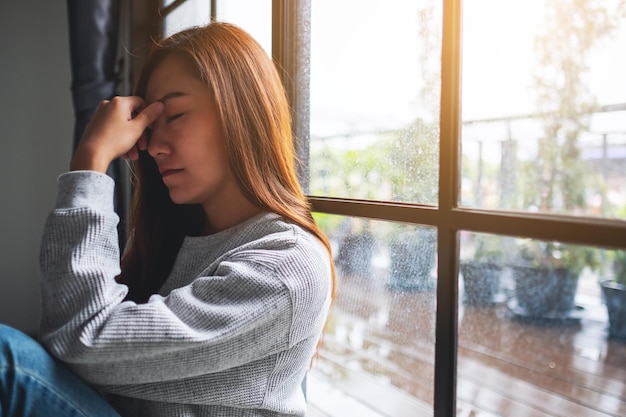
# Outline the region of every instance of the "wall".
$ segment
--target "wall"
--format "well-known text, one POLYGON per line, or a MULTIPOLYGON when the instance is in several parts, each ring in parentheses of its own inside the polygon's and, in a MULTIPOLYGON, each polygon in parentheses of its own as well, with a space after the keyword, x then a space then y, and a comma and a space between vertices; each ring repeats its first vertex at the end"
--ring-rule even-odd
POLYGON ((17 1, 2 0, 0 6, 0 175, 3 186, 0 210, 0 323, 9 324, 31 334, 36 333, 40 312, 38 282, 38 256, 40 235, 47 214, 54 204, 57 176, 66 169, 70 156, 73 125, 73 112, 71 102, 66 3, 57 1, 23 0, 17 1))

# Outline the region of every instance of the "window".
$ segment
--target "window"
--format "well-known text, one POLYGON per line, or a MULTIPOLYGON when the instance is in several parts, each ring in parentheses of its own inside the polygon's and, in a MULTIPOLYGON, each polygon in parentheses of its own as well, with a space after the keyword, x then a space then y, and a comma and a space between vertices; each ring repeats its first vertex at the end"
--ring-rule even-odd
POLYGON ((409 202, 437 206, 437 191, 439 152, 439 92, 441 81, 439 58, 441 54, 441 13, 435 1, 393 1, 382 7, 376 0, 338 2, 311 2, 311 49, 310 80, 311 88, 310 133, 310 195, 321 196, 409 202))
MULTIPOLYGON (((339 274, 337 299, 328 327, 325 346, 309 375, 307 390, 313 414, 323 416, 462 416, 554 415, 623 415, 626 411, 624 388, 626 345, 609 335, 609 314, 601 281, 617 276, 626 245, 626 87, 622 77, 626 70, 626 15, 621 1, 534 0, 517 4, 492 0, 462 1, 291 0, 249 1, 211 1, 213 16, 240 24, 258 38, 285 71, 285 85, 294 108, 294 117, 302 160, 301 175, 319 222, 333 240, 339 274), (568 297, 564 302, 547 294, 552 285, 568 297), (528 269, 551 263, 546 273, 528 269)), ((196 23, 184 17, 180 25, 196 23)))
POLYGON ((610 1, 591 2, 535 1, 512 4, 488 0, 479 0, 464 9, 463 116, 462 120, 463 174, 461 205, 469 207, 559 213, 624 219, 621 211, 626 203, 625 159, 626 143, 626 86, 621 76, 626 70, 626 60, 617 52, 626 48, 626 32, 622 11, 610 1))

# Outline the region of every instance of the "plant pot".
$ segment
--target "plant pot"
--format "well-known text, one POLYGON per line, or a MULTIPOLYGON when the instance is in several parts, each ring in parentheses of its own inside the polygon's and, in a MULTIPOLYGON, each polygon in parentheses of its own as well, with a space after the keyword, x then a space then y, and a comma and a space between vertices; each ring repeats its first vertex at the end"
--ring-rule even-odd
POLYGON ((578 310, 574 302, 578 284, 578 275, 565 268, 532 267, 518 266, 513 266, 513 276, 515 284, 515 296, 509 304, 509 309, 513 311, 518 317, 532 319, 556 320, 557 321, 572 320, 576 322, 580 319, 576 314, 578 310))
POLYGON ((605 280, 600 283, 604 300, 607 310, 609 322, 609 337, 613 338, 626 340, 626 286, 609 280, 605 280))
POLYGON ((336 263, 342 274, 349 276, 362 277, 367 278, 371 276, 372 262, 375 240, 371 233, 364 232, 357 234, 352 234, 345 237, 340 244, 336 263))
POLYGON ((414 232, 404 234, 398 239, 390 243, 390 276, 388 288, 392 290, 409 291, 432 291, 435 287, 435 281, 432 275, 432 271, 435 265, 436 257, 436 231, 429 229, 421 229, 414 232))
POLYGON ((463 300, 466 305, 488 305, 496 302, 496 296, 499 289, 500 277, 502 270, 501 265, 494 263, 473 261, 471 262, 465 262, 460 264, 460 271, 463 276, 465 293, 463 300))

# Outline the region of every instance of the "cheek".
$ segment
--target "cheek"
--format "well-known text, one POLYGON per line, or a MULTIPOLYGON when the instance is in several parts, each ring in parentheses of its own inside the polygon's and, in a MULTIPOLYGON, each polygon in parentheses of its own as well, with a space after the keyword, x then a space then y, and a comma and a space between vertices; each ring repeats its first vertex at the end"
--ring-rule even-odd
POLYGON ((220 140, 207 140, 201 145, 203 150, 195 152, 195 157, 197 158, 197 162, 205 167, 205 170, 209 172, 213 176, 219 176, 230 175, 230 163, 225 148, 220 140))
POLYGON ((181 137, 187 138, 185 141, 189 147, 186 150, 188 157, 193 159, 195 163, 216 175, 217 171, 222 171, 229 168, 228 153, 226 147, 224 136, 214 123, 210 123, 206 120, 201 120, 195 119, 193 123, 189 123, 185 125, 184 133, 181 131, 181 137))
POLYGON ((209 130, 204 138, 204 145, 206 152, 210 158, 214 163, 219 163, 223 166, 228 166, 228 153, 224 137, 220 133, 213 130, 209 130))

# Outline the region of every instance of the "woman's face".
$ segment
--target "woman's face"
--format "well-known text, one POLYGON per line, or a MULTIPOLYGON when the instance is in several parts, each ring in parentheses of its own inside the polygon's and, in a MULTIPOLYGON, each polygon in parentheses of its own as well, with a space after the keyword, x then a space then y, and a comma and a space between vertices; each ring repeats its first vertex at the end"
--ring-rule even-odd
POLYGON ((163 114, 151 125, 151 132, 148 143, 148 152, 155 160, 173 202, 180 204, 201 204, 208 214, 216 201, 232 201, 234 195, 241 195, 240 190, 231 172, 228 160, 224 137, 217 111, 212 95, 206 85, 198 79, 193 67, 184 59, 175 55, 169 55, 159 64, 149 77, 146 90, 146 100, 148 104, 158 100, 162 101, 165 105, 163 114))

